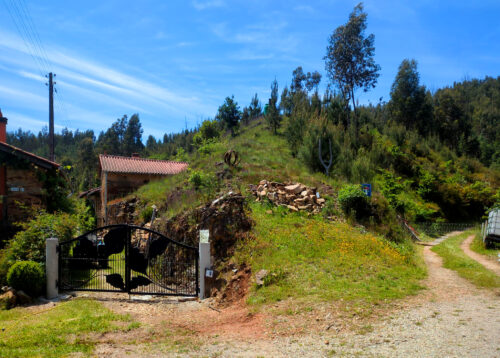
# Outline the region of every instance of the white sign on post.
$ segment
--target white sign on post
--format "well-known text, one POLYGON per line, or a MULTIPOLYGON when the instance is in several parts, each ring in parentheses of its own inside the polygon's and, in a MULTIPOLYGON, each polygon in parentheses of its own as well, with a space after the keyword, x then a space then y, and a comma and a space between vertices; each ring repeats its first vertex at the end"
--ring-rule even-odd
POLYGON ((200 243, 209 243, 209 230, 200 230, 200 243))
POLYGON ((205 279, 208 269, 209 271, 211 266, 210 251, 209 234, 209 230, 200 230, 199 237, 199 290, 200 288, 199 295, 200 300, 205 298, 205 279))

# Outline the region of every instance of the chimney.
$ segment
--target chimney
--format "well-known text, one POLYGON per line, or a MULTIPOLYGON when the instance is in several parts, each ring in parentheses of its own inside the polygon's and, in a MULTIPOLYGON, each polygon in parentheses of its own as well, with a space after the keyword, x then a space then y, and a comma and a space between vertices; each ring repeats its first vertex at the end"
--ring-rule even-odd
POLYGON ((132 153, 132 158, 139 158, 139 156, 140 158, 139 153, 132 153))
POLYGON ((0 142, 6 143, 6 132, 7 118, 3 117, 3 115, 0 108, 0 142))

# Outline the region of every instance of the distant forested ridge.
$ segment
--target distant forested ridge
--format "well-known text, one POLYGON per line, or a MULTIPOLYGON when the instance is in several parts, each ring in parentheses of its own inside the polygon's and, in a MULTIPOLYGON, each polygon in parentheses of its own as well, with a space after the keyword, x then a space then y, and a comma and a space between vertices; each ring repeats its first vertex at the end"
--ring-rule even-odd
MULTIPOLYGON (((324 94, 318 93, 322 75, 317 71, 305 72, 300 65, 292 73, 291 84, 281 90, 276 79, 271 84, 271 96, 264 107, 264 117, 272 134, 286 138, 291 155, 299 159, 312 172, 323 172, 340 180, 355 183, 371 183, 382 196, 380 206, 388 206, 410 220, 468 220, 480 218, 486 210, 500 203, 500 77, 465 80, 431 93, 421 82, 415 59, 403 59, 391 88, 389 101, 360 105, 356 94, 361 90, 366 92, 376 86, 380 67, 375 61, 375 36, 365 33, 368 17, 359 3, 350 15, 347 23, 336 28, 329 38, 324 58, 328 85, 324 94)), ((214 118, 205 120, 199 127, 158 138, 150 136, 144 141, 142 128, 138 114, 119 118, 96 138, 92 130, 72 132, 66 129, 56 136, 56 160, 66 167, 73 191, 89 189, 97 184, 96 170, 98 153, 103 153, 128 156, 137 153, 151 158, 185 160, 188 153, 210 153, 210 147, 224 136, 238 136, 239 129, 262 115, 262 105, 255 94, 248 107, 241 109, 233 95, 226 97, 214 118)), ((36 135, 20 130, 8 134, 8 143, 46 157, 48 153, 48 134, 46 128, 36 135)))

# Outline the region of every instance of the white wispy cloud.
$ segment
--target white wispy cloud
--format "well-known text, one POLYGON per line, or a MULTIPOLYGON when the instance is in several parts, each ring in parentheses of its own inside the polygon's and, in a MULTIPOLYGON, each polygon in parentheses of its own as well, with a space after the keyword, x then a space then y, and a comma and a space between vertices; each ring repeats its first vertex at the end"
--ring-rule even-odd
POLYGON ((44 104, 48 103, 48 99, 45 97, 28 92, 28 91, 0 85, 0 93, 4 99, 10 103, 25 103, 31 105, 37 105, 44 104))
POLYGON ((211 25, 212 33, 216 35, 220 40, 230 43, 242 45, 243 49, 233 55, 234 58, 242 57, 242 59, 261 59, 282 57, 287 56, 295 52, 298 47, 299 41, 295 35, 287 32, 288 24, 286 21, 279 21, 272 23, 253 23, 238 31, 231 30, 226 22, 211 25), (253 52, 253 56, 249 55, 253 52))
POLYGON ((194 0, 196 1, 192 1, 192 5, 195 9, 200 10, 204 10, 208 8, 222 7, 225 6, 225 2, 221 0, 212 0, 204 1, 194 0))
POLYGON ((34 73, 29 72, 24 70, 17 71, 22 77, 38 81, 38 82, 42 82, 46 80, 44 77, 34 73))
MULTIPOLYGON (((79 87, 84 87, 88 90, 102 89, 96 92, 94 97, 98 98, 104 90, 110 97, 118 95, 120 101, 148 104, 158 109, 182 116, 186 115, 193 116, 213 110, 212 106, 201 101, 199 97, 190 93, 184 95, 184 90, 179 88, 169 89, 161 85, 131 75, 77 55, 72 55, 63 49, 51 48, 47 51, 50 55, 50 61, 56 66, 59 78, 64 78, 67 85, 73 85, 72 89, 79 87)), ((0 31, 0 46, 9 50, 20 52, 26 55, 31 55, 20 39, 10 34, 0 31)), ((22 69, 23 72, 18 72, 21 76, 40 80, 39 76, 22 69)), ((28 67, 35 68, 34 60, 28 67)), ((2 60, 9 61, 4 56, 2 60)), ((144 106, 134 106, 140 108, 144 106)))
POLYGON ((313 7, 308 5, 300 5, 296 6, 292 9, 298 12, 312 14, 316 13, 313 7))
MULTIPOLYGON (((10 129, 15 130, 18 128, 35 127, 42 127, 48 125, 48 120, 44 121, 15 111, 10 111, 8 115, 8 125, 10 129)), ((66 127, 56 123, 55 122, 54 127, 60 130, 66 127)), ((69 128, 67 129, 74 130, 73 128, 69 128)))

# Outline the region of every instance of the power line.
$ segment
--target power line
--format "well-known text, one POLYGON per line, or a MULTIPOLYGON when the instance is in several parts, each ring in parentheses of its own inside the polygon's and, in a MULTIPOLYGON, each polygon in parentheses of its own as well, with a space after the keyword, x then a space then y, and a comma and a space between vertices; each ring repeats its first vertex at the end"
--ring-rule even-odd
POLYGON ((22 39, 28 51, 28 53, 33 59, 39 71, 39 73, 42 77, 44 76, 44 72, 42 68, 41 64, 34 54, 34 53, 30 46, 28 42, 29 41, 25 34, 21 29, 20 26, 20 21, 18 17, 17 19, 14 13, 14 9, 10 7, 6 0, 4 0, 4 4, 12 19, 16 28, 22 39))
MULTIPOLYGON (((37 29, 34 21, 24 0, 13 0, 9 3, 5 0, 3 1, 28 51, 28 53, 34 61, 42 78, 46 74, 52 72, 53 65, 48 56, 37 29)), ((64 102, 62 94, 56 89, 55 101, 59 111, 67 120, 63 120, 67 127, 69 115, 64 102)))
POLYGON ((28 25, 33 35, 34 41, 35 39, 35 44, 38 48, 42 61, 44 61, 46 66, 46 70, 48 70, 53 66, 48 58, 48 57, 40 37, 35 24, 31 16, 26 4, 25 0, 19 0, 20 6, 24 16, 27 20, 28 25))

